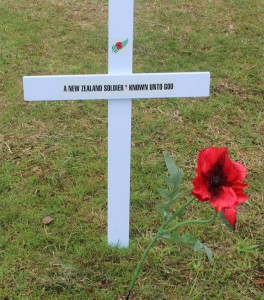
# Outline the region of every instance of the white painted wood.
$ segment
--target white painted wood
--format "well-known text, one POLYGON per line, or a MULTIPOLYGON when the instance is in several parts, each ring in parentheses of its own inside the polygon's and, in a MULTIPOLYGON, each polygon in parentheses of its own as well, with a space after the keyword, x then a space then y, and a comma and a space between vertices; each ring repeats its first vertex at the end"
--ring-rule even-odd
POLYGON ((68 75, 60 76, 28 76, 24 77, 24 96, 26 101, 79 100, 112 99, 147 98, 163 98, 186 97, 205 97, 209 96, 210 78, 210 73, 206 72, 199 72, 191 73, 157 73, 141 74, 119 75, 78 75, 72 76, 68 75))
POLYGON ((23 80, 25 101, 49 101, 72 100, 85 100, 108 99, 108 244, 121 247, 128 247, 129 241, 130 171, 131 131, 131 117, 132 99, 153 98, 200 97, 209 97, 210 79, 210 73, 206 72, 188 73, 164 73, 132 74, 133 56, 133 12, 134 0, 109 0, 108 51, 108 74, 102 75, 71 75, 49 76, 25 76, 23 80))
MULTIPOLYGON (((129 95, 121 95, 121 98, 117 97, 117 93, 114 93, 114 100, 108 100, 108 244, 123 247, 129 247, 129 218, 130 196, 130 164, 131 142, 131 121, 132 101, 129 95)), ((132 73, 133 59, 133 22, 134 0, 125 1, 123 0, 109 0, 109 7, 108 44, 108 73, 112 75, 117 74, 124 76, 132 73), (117 53, 115 46, 117 42, 125 44, 117 53)), ((108 99, 113 99, 109 94, 108 99)))
POLYGON ((130 195, 130 163, 131 141, 131 99, 119 99, 109 101, 108 110, 108 243, 111 245, 117 245, 120 247, 128 247, 129 243, 129 217, 130 195))

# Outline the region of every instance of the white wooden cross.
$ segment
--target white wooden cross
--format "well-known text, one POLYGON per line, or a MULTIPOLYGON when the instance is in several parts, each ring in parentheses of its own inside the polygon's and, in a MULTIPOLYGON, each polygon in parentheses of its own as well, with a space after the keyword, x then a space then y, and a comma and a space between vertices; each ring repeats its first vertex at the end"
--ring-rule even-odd
POLYGON ((188 97, 204 97, 209 96, 210 78, 210 72, 184 73, 164 73, 132 74, 133 48, 133 20, 134 0, 109 0, 108 50, 108 74, 102 75, 76 75, 48 76, 25 76, 23 80, 25 101, 44 101, 108 99, 108 244, 121 247, 129 247, 129 217, 130 195, 130 163, 131 141, 131 111, 133 98, 165 98, 188 97))

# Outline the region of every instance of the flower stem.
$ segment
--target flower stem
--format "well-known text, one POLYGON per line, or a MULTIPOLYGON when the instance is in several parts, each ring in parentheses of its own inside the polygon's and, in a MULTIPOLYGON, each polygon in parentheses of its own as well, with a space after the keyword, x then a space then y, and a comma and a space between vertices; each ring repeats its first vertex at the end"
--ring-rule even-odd
POLYGON ((210 219, 206 220, 190 220, 179 222, 173 226, 169 228, 165 229, 168 225, 168 224, 174 220, 176 216, 180 214, 183 210, 191 204, 194 199, 195 198, 191 198, 171 215, 162 225, 150 242, 144 251, 133 274, 133 276, 129 287, 129 291, 128 294, 125 299, 128 300, 130 296, 136 282, 139 274, 141 270, 142 265, 145 260, 147 255, 149 251, 153 246, 159 237, 163 234, 171 231, 188 224, 204 224, 212 222, 216 217, 217 213, 215 211, 215 214, 210 219))
POLYGON ((182 226, 189 224, 204 224, 213 222, 217 215, 217 212, 215 212, 213 216, 209 219, 205 220, 189 220, 180 222, 169 228, 163 230, 163 233, 166 233, 174 230, 182 226))
POLYGON ((178 215, 187 207, 194 201, 194 199, 192 196, 190 199, 177 210, 172 214, 170 218, 167 218, 169 219, 165 221, 167 222, 164 222, 163 227, 162 225, 163 228, 167 226, 170 222, 174 220, 177 215, 178 215))
POLYGON ((140 260, 133 274, 133 277, 130 284, 129 288, 129 292, 126 298, 126 300, 129 300, 129 297, 133 289, 136 282, 137 278, 139 274, 143 263, 149 251, 160 236, 162 233, 163 225, 152 239, 144 251, 140 260))
POLYGON ((130 284, 129 288, 129 292, 126 298, 126 300, 129 300, 130 295, 134 287, 136 281, 141 269, 143 263, 149 251, 155 243, 160 236, 164 233, 164 229, 170 222, 174 220, 177 215, 181 213, 184 209, 190 205, 194 199, 195 198, 191 198, 177 210, 165 221, 156 234, 152 239, 144 251, 140 260, 133 274, 133 277, 130 284))

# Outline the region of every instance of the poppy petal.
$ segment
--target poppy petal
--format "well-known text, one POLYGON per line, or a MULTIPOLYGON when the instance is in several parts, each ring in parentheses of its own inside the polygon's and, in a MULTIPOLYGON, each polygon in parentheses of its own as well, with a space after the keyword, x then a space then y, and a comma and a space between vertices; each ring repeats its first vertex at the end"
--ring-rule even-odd
POLYGON ((223 186, 222 185, 221 190, 217 195, 212 195, 211 199, 210 200, 210 204, 215 207, 217 212, 219 212, 227 208, 232 208, 236 205, 237 201, 237 196, 235 192, 232 188, 223 186))
POLYGON ((234 165, 238 172, 238 178, 236 179, 243 181, 245 179, 247 171, 246 169, 241 163, 237 162, 233 162, 234 165))
POLYGON ((206 181, 201 176, 197 176, 193 181, 194 188, 192 192, 192 196, 193 194, 198 200, 202 202, 210 199, 210 194, 207 185, 206 181))
POLYGON ((234 186, 232 186, 232 188, 236 194, 237 195, 237 199, 236 206, 248 200, 248 195, 247 195, 243 192, 243 188, 247 187, 249 185, 241 183, 238 186, 238 184, 234 186))
POLYGON ((228 154, 227 148, 223 148, 212 147, 204 149, 200 152, 198 159, 198 167, 197 169, 203 174, 208 174, 213 167, 218 163, 220 162, 224 162, 224 161, 228 154))
POLYGON ((226 160, 225 158, 222 168, 224 176, 225 174, 226 180, 227 182, 232 183, 232 181, 238 180, 242 181, 245 179, 246 175, 246 171, 245 167, 241 164, 233 161, 226 157, 226 160))
POLYGON ((236 220, 237 210, 234 208, 228 208, 230 209, 225 209, 224 212, 224 216, 232 226, 235 231, 236 222, 236 220))

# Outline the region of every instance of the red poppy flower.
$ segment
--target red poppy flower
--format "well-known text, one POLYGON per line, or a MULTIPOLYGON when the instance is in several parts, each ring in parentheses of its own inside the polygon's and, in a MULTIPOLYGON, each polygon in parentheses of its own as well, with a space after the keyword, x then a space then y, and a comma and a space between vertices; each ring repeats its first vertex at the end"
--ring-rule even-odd
POLYGON ((122 42, 117 42, 115 45, 118 50, 122 49, 123 45, 122 47, 122 42))
POLYGON ((192 194, 200 201, 209 201, 212 206, 219 212, 223 211, 225 217, 235 230, 236 218, 236 209, 239 204, 247 200, 248 196, 242 190, 249 185, 242 183, 246 176, 246 169, 242 164, 229 160, 227 148, 221 148, 211 147, 203 150, 199 153, 196 171, 198 175, 193 181, 194 188, 192 194))

